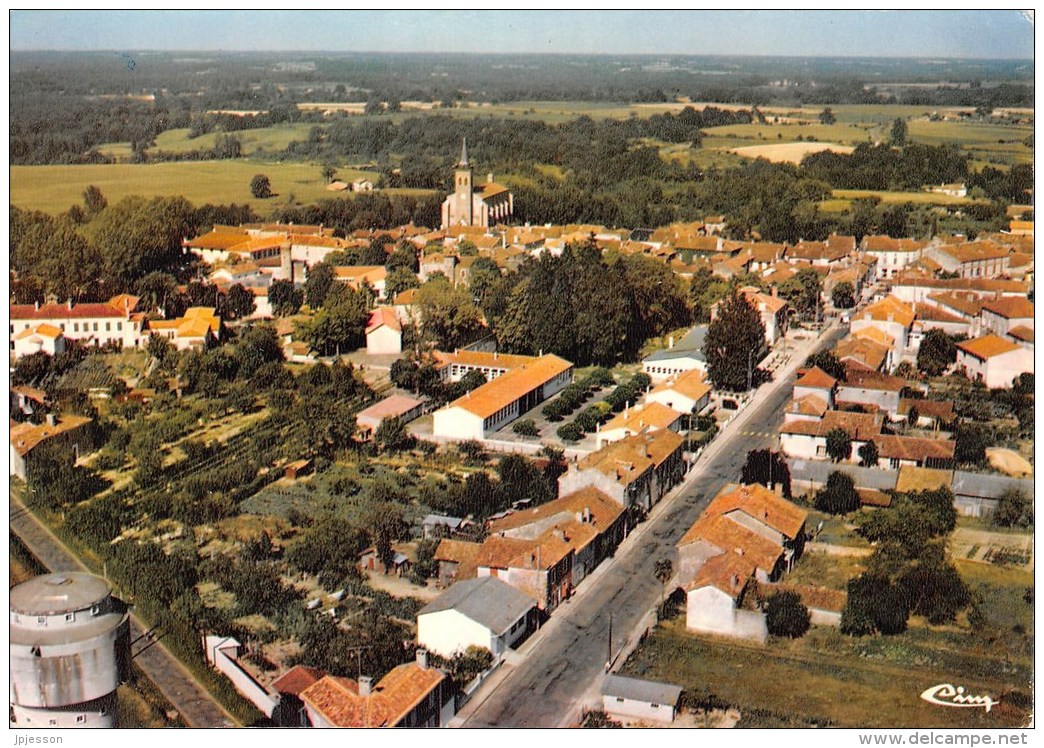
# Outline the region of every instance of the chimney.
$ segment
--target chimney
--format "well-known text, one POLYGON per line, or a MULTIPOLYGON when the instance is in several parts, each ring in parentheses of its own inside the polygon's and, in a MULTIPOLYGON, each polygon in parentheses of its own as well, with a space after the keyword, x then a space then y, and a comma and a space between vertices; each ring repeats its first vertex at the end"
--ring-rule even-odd
POLYGON ((37 312, 40 308, 40 303, 38 300, 34 302, 35 309, 37 312))
POLYGON ((733 587, 737 587, 739 584, 739 576, 734 574, 731 578, 731 582, 733 587))
POLYGON ((45 419, 46 421, 46 425, 52 427, 57 427, 57 416, 52 413, 47 414, 45 419))
POLYGON ((774 284, 771 289, 771 295, 774 299, 778 297, 778 287, 774 284))
POLYGON ((368 676, 360 676, 358 680, 358 688, 360 696, 370 696, 372 689, 372 678, 368 676))
POLYGON ((584 512, 579 511, 575 513, 575 520, 577 523, 581 523, 585 522, 584 512))
POLYGON ((427 670, 429 665, 428 662, 428 650, 424 648, 420 648, 416 650, 416 662, 419 668, 423 670, 427 670))
POLYGON ((73 301, 71 297, 70 296, 67 300, 67 306, 70 311, 73 307, 73 301))
POLYGON ((557 528, 553 530, 553 536, 559 540, 565 542, 565 535, 563 529, 557 528))
POLYGON ((669 337, 669 343, 668 347, 669 349, 673 349, 675 343, 674 336, 672 335, 670 336, 669 337))
POLYGON ((585 506, 584 509, 584 521, 588 523, 592 522, 592 516, 591 511, 589 507, 585 506))
POLYGON ((492 173, 488 173, 488 177, 487 182, 491 184, 492 184, 494 180, 493 177, 493 173, 491 172, 492 173))

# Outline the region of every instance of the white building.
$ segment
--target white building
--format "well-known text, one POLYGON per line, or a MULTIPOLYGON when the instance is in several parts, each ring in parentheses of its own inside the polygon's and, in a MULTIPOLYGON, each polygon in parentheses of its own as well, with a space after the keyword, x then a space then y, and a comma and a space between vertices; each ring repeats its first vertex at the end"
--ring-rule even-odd
POLYGON ((494 576, 485 576, 456 582, 437 598, 418 612, 417 619, 417 637, 420 645, 445 658, 450 658, 472 646, 488 650, 497 659, 531 632, 536 622, 536 603, 530 596, 494 576))
POLYGON ((957 344, 957 356, 956 365, 959 370, 963 370, 970 379, 982 381, 990 388, 1010 388, 1014 379, 1023 373, 1034 373, 1033 351, 991 333, 983 337, 957 344))
POLYGON ((683 689, 675 685, 608 674, 604 678, 601 689, 603 700, 603 709, 608 715, 620 718, 658 723, 673 723, 683 689))
POLYGON ((655 382, 661 382, 669 378, 679 376, 693 370, 697 370, 705 374, 707 370, 707 362, 703 351, 704 343, 708 329, 708 325, 696 325, 675 344, 673 337, 669 339, 668 348, 654 353, 643 359, 643 371, 655 382))
POLYGON ((26 328, 12 336, 11 347, 14 358, 19 358, 41 352, 53 356, 66 351, 65 340, 61 330, 47 323, 43 323, 33 327, 26 328))
POLYGON ((139 301, 137 297, 120 294, 103 303, 85 303, 75 304, 70 300, 64 304, 52 303, 28 305, 10 305, 9 333, 12 353, 15 349, 15 336, 29 329, 38 329, 42 324, 58 329, 66 340, 77 340, 89 345, 99 346, 111 343, 119 347, 139 347, 143 342, 142 329, 143 315, 134 313, 139 301))
POLYGON ((496 431, 514 420, 572 382, 573 364, 553 355, 545 355, 512 370, 479 387, 434 413, 434 436, 458 440, 484 439, 488 431, 496 431))
POLYGON ((402 352, 402 331, 400 323, 394 309, 387 307, 378 307, 371 311, 365 333, 367 353, 372 355, 383 354, 397 354, 402 352))
POLYGON ((690 630, 702 633, 746 639, 764 643, 767 639, 768 632, 764 615, 758 611, 741 609, 742 603, 754 574, 755 564, 737 553, 727 552, 707 560, 700 568, 691 584, 686 587, 687 610, 686 615, 686 626, 690 630))
POLYGON ((665 429, 680 432, 682 413, 658 402, 651 402, 646 405, 626 409, 602 426, 596 435, 597 448, 600 449, 606 444, 618 441, 642 433, 651 433, 665 429))
POLYGON ((646 397, 646 401, 650 403, 659 403, 681 413, 690 414, 698 414, 709 404, 712 387, 704 381, 702 373, 698 370, 693 370, 661 383, 652 389, 646 397))

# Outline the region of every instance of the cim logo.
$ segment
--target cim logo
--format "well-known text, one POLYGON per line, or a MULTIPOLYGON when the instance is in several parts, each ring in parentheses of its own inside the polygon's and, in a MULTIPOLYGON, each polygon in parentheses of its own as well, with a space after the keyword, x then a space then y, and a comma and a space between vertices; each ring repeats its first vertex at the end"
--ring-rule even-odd
POLYGON ((920 698, 930 703, 943 706, 962 708, 972 708, 983 707, 987 713, 1000 702, 994 701, 989 695, 978 696, 965 693, 965 688, 961 686, 954 686, 950 684, 941 684, 930 687, 920 694, 920 698))

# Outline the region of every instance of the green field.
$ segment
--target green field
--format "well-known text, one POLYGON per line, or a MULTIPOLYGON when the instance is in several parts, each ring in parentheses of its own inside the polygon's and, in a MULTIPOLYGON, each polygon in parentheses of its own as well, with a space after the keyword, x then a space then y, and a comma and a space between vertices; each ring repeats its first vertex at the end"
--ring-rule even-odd
MULTIPOLYGON (((252 130, 246 130, 228 133, 241 141, 244 155, 248 156, 260 152, 284 151, 292 140, 302 141, 307 139, 310 129, 316 125, 312 123, 299 123, 252 130)), ((156 138, 154 147, 149 151, 162 151, 174 153, 182 153, 195 150, 213 148, 219 136, 225 133, 209 133, 190 139, 188 127, 164 131, 156 138)))
POLYGON ((705 129, 708 136, 741 139, 743 145, 753 145, 774 142, 796 142, 799 135, 805 140, 810 136, 818 141, 845 144, 856 144, 873 139, 865 129, 854 125, 837 123, 832 125, 783 123, 779 124, 753 124, 729 125, 705 129))
MULTIPOLYGON (((284 204, 291 194, 302 204, 346 194, 326 191, 320 165, 305 163, 278 163, 237 160, 231 161, 177 162, 152 164, 14 166, 10 168, 10 203, 21 208, 40 210, 53 214, 65 211, 73 204, 81 204, 83 192, 88 185, 98 186, 110 204, 130 195, 140 195, 146 197, 182 195, 195 205, 212 204, 247 203, 262 215, 278 204, 284 204), (252 176, 264 172, 270 179, 275 197, 263 200, 253 198, 249 187, 252 176)), ((376 173, 338 167, 337 177, 348 181, 362 177, 377 178, 376 173)), ((401 193, 424 195, 423 191, 409 190, 401 193)))
POLYGON ((924 192, 919 192, 856 190, 832 190, 833 199, 819 202, 820 210, 826 212, 842 212, 851 208, 852 201, 863 198, 877 197, 884 204, 911 203, 921 205, 959 205, 987 201, 968 198, 961 198, 943 194, 924 192))

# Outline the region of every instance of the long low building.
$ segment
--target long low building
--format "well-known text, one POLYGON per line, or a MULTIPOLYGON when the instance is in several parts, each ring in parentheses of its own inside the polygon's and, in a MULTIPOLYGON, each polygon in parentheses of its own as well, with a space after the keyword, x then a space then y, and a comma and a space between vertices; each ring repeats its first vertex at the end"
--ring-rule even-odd
POLYGON ((443 438, 464 440, 485 438, 487 432, 500 429, 568 385, 573 378, 573 364, 555 355, 545 355, 512 369, 470 392, 434 413, 434 435, 443 438))

